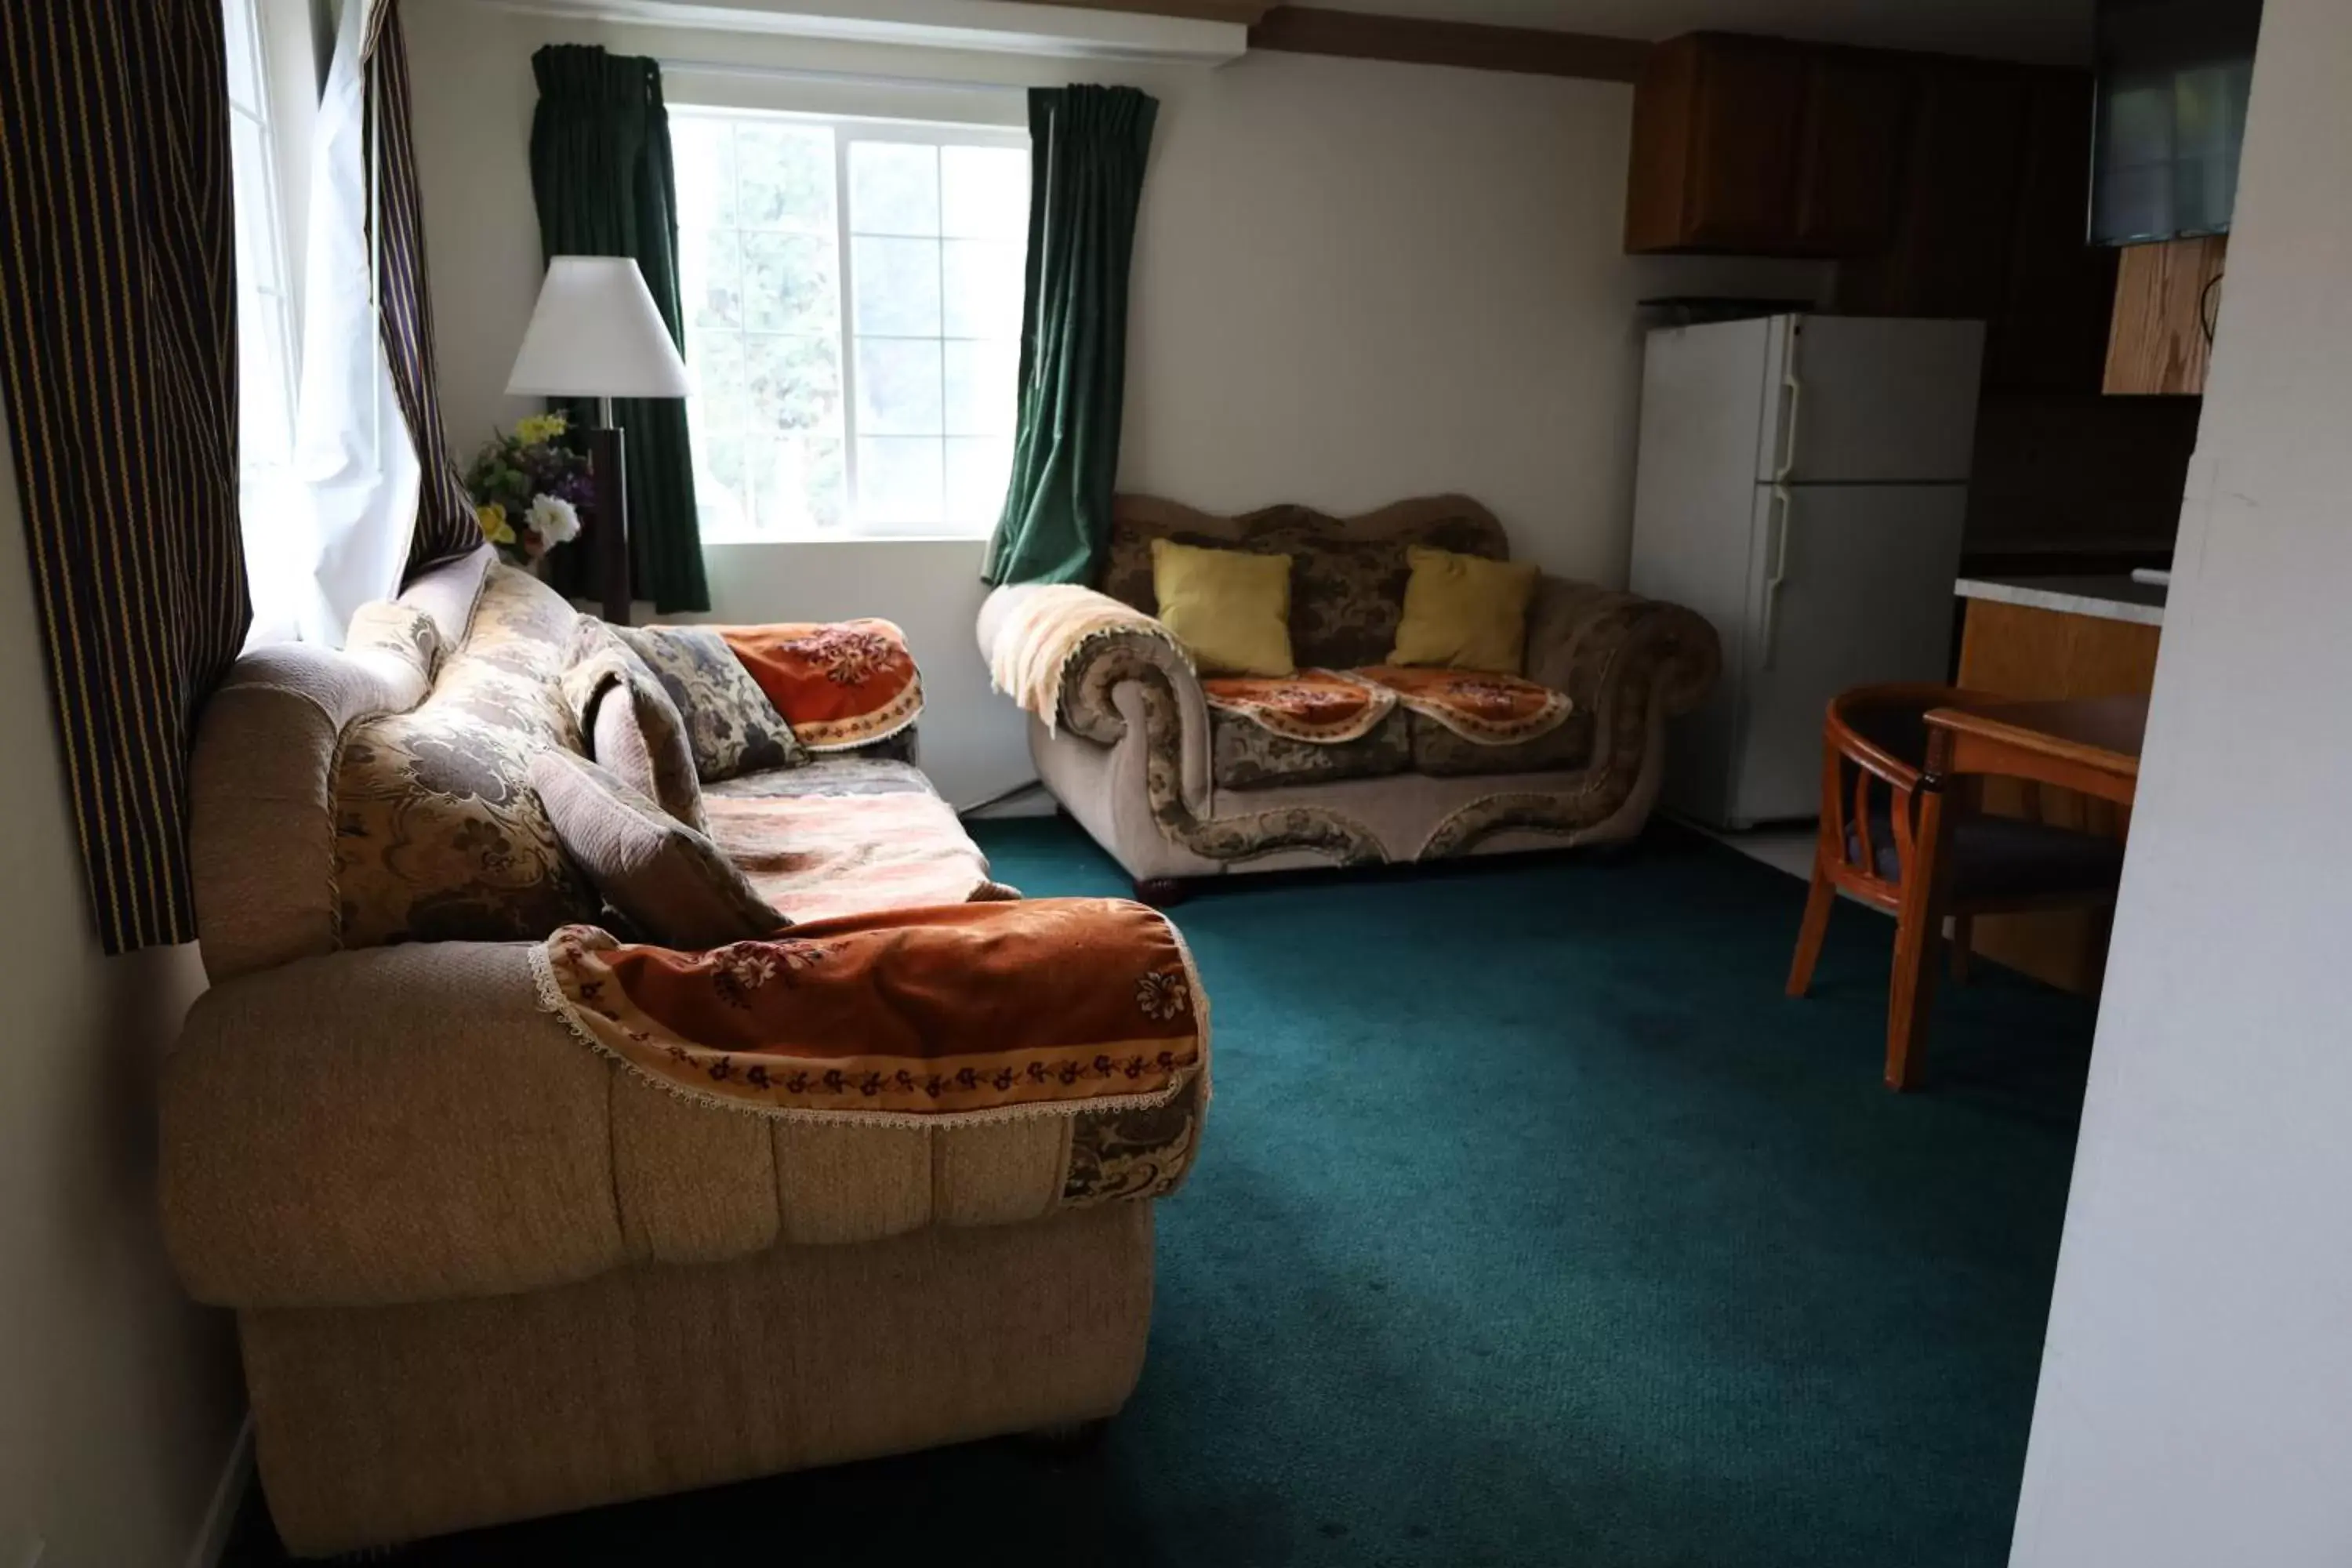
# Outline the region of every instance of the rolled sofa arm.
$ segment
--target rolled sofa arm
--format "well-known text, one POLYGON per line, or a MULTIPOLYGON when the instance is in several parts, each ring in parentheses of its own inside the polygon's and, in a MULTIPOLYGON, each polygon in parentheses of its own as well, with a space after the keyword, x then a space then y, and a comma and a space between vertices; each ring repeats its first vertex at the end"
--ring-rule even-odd
MULTIPOLYGON (((1153 1195, 1121 1152, 1136 1142, 1129 1113, 1109 1109, 939 1126, 785 1119, 696 1102, 611 1059, 542 1001, 532 943, 436 942, 369 949, 310 958, 224 982, 199 998, 162 1075, 160 1190, 167 1246, 187 1290, 202 1300, 245 1309, 381 1305, 513 1293, 582 1280, 626 1265, 717 1263, 785 1245, 859 1243, 927 1228, 1017 1225, 1086 1203, 1153 1195)), ((1192 1135, 1206 1092, 1169 1110, 1192 1135)))
POLYGON ((1654 697, 1661 718, 1687 714, 1706 698, 1721 672, 1719 637, 1706 618, 1683 606, 1549 575, 1542 579, 1529 616, 1526 667, 1531 679, 1567 693, 1580 710, 1647 722, 1654 697))
POLYGON ((1098 744, 1112 745, 1125 738, 1129 726, 1114 694, 1122 682, 1163 685, 1173 700, 1174 716, 1185 732, 1205 736, 1208 721, 1206 703, 1191 659, 1172 633, 1155 618, 1093 591, 1055 584, 1014 584, 995 588, 982 605, 977 626, 979 645, 997 687, 1053 730, 1066 729, 1098 744))

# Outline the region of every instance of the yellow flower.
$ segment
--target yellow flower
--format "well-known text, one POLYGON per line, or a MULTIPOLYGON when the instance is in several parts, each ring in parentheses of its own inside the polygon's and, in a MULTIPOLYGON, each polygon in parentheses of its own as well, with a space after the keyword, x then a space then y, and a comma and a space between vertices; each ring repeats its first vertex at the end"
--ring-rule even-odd
POLYGON ((563 435, 568 428, 568 417, 561 413, 551 413, 524 418, 518 422, 515 432, 517 439, 526 446, 543 444, 563 435))
POLYGON ((510 544, 516 542, 515 532, 509 523, 503 504, 494 502, 478 507, 477 515, 486 537, 494 544, 510 544))

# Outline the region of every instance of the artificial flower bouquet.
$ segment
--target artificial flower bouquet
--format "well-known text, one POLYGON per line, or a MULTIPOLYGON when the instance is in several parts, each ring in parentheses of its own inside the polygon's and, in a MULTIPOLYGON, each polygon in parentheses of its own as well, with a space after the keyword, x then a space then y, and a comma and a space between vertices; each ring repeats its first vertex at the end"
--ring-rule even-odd
POLYGON ((511 433, 495 436, 478 452, 465 477, 486 537, 510 561, 530 568, 551 548, 574 539, 580 531, 579 508, 589 503, 593 489, 587 458, 568 444, 568 419, 559 412, 520 419, 511 433))

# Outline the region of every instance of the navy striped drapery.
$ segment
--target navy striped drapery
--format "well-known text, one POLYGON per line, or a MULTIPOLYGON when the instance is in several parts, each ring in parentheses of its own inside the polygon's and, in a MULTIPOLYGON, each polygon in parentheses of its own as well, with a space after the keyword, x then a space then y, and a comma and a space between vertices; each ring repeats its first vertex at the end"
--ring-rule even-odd
POLYGON ((422 476, 416 521, 410 545, 407 573, 480 547, 485 538, 450 447, 441 415, 420 191, 413 138, 410 83, 397 0, 373 0, 363 40, 371 173, 371 235, 376 263, 380 329, 397 401, 416 450, 422 476))
POLYGON ((229 132, 221 0, 6 0, 0 4, 0 370, 62 749, 96 923, 108 952, 193 940, 196 931, 185 850, 185 773, 196 710, 237 654, 249 617, 238 514, 236 353, 229 132))

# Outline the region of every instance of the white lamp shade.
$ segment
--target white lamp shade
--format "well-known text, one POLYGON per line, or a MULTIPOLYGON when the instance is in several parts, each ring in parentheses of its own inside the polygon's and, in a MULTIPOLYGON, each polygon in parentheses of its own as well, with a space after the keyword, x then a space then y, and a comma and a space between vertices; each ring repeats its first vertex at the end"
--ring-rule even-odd
POLYGON ((657 398, 687 396, 691 389, 687 371, 634 258, 557 256, 551 260, 507 389, 509 395, 657 398))

